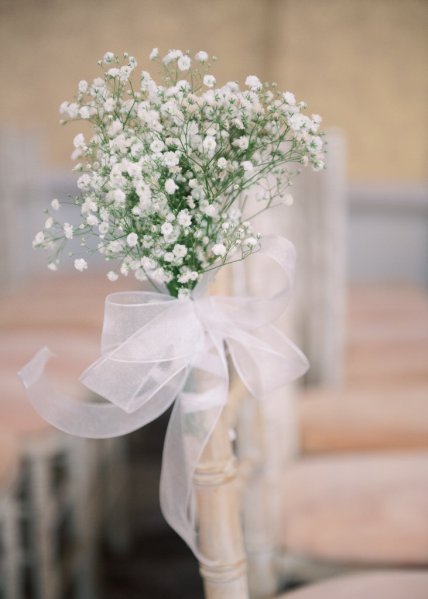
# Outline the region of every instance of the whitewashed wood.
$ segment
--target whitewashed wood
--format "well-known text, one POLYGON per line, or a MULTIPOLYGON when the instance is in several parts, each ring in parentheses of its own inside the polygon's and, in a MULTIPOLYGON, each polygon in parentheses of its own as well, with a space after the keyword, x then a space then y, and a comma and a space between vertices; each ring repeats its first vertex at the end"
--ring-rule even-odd
POLYGON ((197 468, 194 479, 198 510, 199 534, 200 549, 205 556, 213 561, 212 565, 200 564, 200 570, 203 580, 206 599, 248 599, 247 569, 241 524, 237 483, 237 462, 232 449, 227 416, 224 412, 207 444, 197 468))
POLYGON ((21 599, 21 559, 19 535, 19 516, 15 499, 16 483, 19 460, 17 449, 12 441, 1 438, 0 443, 0 544, 3 548, 0 564, 0 595, 8 599, 21 599))

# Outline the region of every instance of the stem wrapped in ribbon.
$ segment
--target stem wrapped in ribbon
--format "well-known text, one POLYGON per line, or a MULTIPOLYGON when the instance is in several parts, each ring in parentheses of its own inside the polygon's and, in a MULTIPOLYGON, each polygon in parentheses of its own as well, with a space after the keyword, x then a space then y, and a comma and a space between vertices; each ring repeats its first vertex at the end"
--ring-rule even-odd
POLYGON ((192 298, 178 299, 157 293, 143 292, 126 292, 109 295, 106 300, 101 357, 82 374, 80 379, 87 388, 101 396, 104 400, 80 402, 67 397, 54 390, 42 372, 52 353, 44 347, 19 373, 34 408, 49 422, 63 431, 83 437, 102 438, 123 435, 139 428, 158 417, 175 402, 165 439, 160 490, 161 507, 165 518, 203 562, 197 548, 196 521, 192 498, 192 478, 202 452, 226 404, 229 384, 226 346, 241 380, 253 395, 260 397, 302 375, 308 367, 306 358, 295 345, 271 324, 283 311, 289 297, 293 281, 295 257, 294 246, 282 236, 267 236, 262 239, 260 252, 281 266, 285 281, 282 289, 270 298, 204 296, 201 286, 196 288, 192 298))

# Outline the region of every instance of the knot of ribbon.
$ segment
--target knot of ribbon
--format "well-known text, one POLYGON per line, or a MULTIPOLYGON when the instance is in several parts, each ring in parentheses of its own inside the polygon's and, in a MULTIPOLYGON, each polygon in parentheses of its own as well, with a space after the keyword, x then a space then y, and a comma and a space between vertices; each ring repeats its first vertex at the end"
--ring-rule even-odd
POLYGON ((56 391, 43 373, 45 365, 52 355, 48 348, 42 348, 19 373, 33 407, 50 423, 63 431, 83 437, 104 438, 122 435, 135 430, 154 420, 174 404, 165 439, 160 488, 161 507, 166 520, 187 543, 201 561, 206 561, 197 548, 196 518, 192 489, 192 479, 202 452, 214 429, 227 400, 229 384, 227 352, 238 374, 251 394, 260 398, 303 374, 308 366, 305 355, 271 323, 284 311, 291 289, 294 275, 295 251, 291 242, 280 236, 267 236, 262 239, 260 252, 280 266, 284 282, 279 292, 270 297, 241 297, 205 296, 202 285, 198 285, 191 298, 177 299, 159 293, 145 292, 123 292, 109 295, 106 300, 100 357, 81 375, 80 380, 88 389, 102 397, 79 402, 56 391))

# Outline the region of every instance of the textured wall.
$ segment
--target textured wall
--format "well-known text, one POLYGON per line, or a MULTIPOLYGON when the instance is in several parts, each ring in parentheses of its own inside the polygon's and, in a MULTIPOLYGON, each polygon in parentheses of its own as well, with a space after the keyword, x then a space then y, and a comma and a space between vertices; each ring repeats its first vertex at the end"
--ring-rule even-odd
POLYGON ((324 115, 326 125, 342 127, 347 132, 349 147, 349 171, 352 179, 381 180, 423 180, 428 177, 428 0, 80 0, 0 0, 0 75, 3 87, 0 102, 0 118, 4 122, 45 128, 50 161, 59 165, 67 165, 74 130, 58 127, 58 105, 62 100, 71 98, 78 80, 95 76, 97 72, 96 61, 107 49, 119 52, 127 50, 141 60, 154 45, 166 50, 170 47, 205 49, 219 57, 218 69, 219 79, 242 78, 249 72, 276 80, 308 101, 311 109, 324 115))

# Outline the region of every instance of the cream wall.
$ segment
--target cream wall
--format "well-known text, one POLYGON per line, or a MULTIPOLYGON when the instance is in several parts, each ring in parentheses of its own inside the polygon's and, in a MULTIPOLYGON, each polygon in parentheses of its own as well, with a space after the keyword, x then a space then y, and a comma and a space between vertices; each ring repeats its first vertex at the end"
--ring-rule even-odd
POLYGON ((59 127, 58 105, 62 100, 72 98, 78 79, 94 77, 97 73, 96 61, 107 49, 119 52, 126 50, 136 55, 140 64, 154 45, 166 50, 170 47, 205 49, 219 57, 217 68, 219 79, 242 78, 249 73, 272 79, 309 102, 311 109, 323 115, 327 126, 339 126, 346 131, 349 147, 349 175, 353 180, 426 180, 428 176, 428 0, 72 0, 0 0, 0 75, 3 86, 0 102, 0 112, 3 123, 38 127, 45 131, 49 162, 67 167, 73 130, 59 127))

